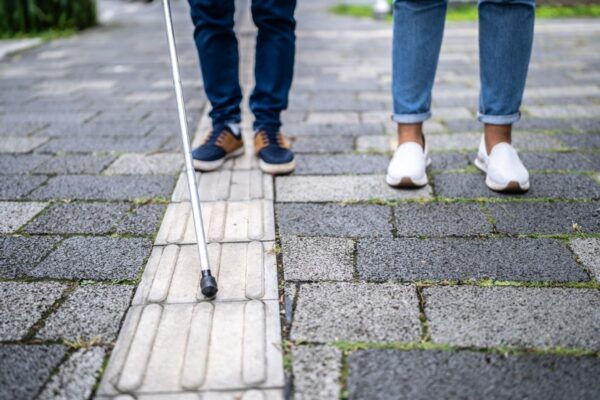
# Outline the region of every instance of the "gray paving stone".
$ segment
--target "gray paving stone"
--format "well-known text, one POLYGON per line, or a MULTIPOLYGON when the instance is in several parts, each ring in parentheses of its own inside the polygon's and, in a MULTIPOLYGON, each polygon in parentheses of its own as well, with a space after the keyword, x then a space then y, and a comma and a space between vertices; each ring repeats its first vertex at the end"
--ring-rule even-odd
POLYGON ((5 136, 0 142, 0 153, 26 153, 30 152, 44 143, 48 140, 48 138, 42 137, 5 136))
POLYGON ((279 177, 276 181, 276 196, 278 202, 323 202, 346 201, 367 201, 373 199, 393 200, 411 198, 426 199, 431 197, 431 186, 410 190, 400 190, 390 187, 385 181, 385 175, 344 175, 342 176, 289 176, 279 177))
POLYGON ((382 153, 391 154, 396 145, 396 140, 390 136, 386 135, 379 135, 375 136, 360 136, 356 138, 356 150, 362 152, 377 152, 382 153))
POLYGON ((109 122, 111 123, 94 122, 92 121, 82 125, 78 124, 52 124, 42 130, 39 134, 52 137, 105 137, 128 138, 136 137, 140 140, 155 128, 155 124, 151 123, 135 121, 119 121, 119 123, 109 122))
POLYGON ((530 175, 530 190, 523 194, 506 194, 495 192, 486 187, 484 174, 458 174, 451 173, 435 175, 434 179, 436 195, 453 198, 483 198, 487 197, 516 198, 545 198, 568 199, 600 199, 600 186, 590 176, 571 174, 536 174, 530 175))
POLYGON ((148 239, 136 238, 84 237, 72 237, 65 240, 63 244, 51 254, 30 273, 31 276, 78 280, 84 279, 101 280, 133 280, 142 266, 151 249, 151 243, 148 239))
POLYGON ((108 175, 173 175, 180 172, 183 164, 183 159, 182 154, 160 153, 151 155, 135 154, 125 154, 120 156, 104 173, 108 175))
POLYGON ((492 233, 492 227, 488 222, 484 213, 480 205, 471 203, 444 203, 432 202, 423 204, 413 203, 409 203, 400 205, 394 208, 397 235, 402 236, 466 236, 492 233))
POLYGON ((356 123, 348 124, 341 123, 339 124, 294 124, 285 126, 285 134, 292 136, 317 136, 320 138, 331 135, 352 136, 378 135, 384 133, 383 127, 380 123, 357 124, 356 123))
POLYGON ((83 175, 67 175, 51 178, 45 186, 33 192, 29 197, 33 199, 71 199, 94 200, 133 200, 137 198, 150 198, 159 196, 166 197, 170 195, 175 182, 174 177, 168 176, 105 176, 83 175))
POLYGON ((353 136, 335 136, 302 136, 294 138, 291 148, 295 153, 332 153, 351 152, 353 149, 353 136))
POLYGON ((420 340, 421 330, 419 319, 418 301, 415 287, 411 285, 376 284, 339 282, 300 285, 298 299, 290 339, 320 342, 345 341, 392 342, 414 342, 420 340))
POLYGON ((166 205, 160 204, 147 204, 136 208, 132 214, 128 215, 118 227, 116 232, 127 234, 144 236, 154 234, 158 229, 166 208, 166 205))
POLYGON ((588 276, 577 264, 565 246, 555 239, 500 238, 486 239, 456 239, 409 239, 377 240, 361 239, 358 244, 358 270, 361 278, 372 281, 380 281, 392 279, 406 281, 429 280, 446 280, 491 279, 503 281, 589 281, 588 276))
POLYGON ((33 170, 39 165, 51 157, 47 155, 33 154, 21 154, 17 155, 9 154, 0 154, 0 174, 4 174, 8 175, 13 174, 25 174, 33 170))
POLYGON ((597 133, 600 129, 600 119, 596 118, 586 119, 588 118, 582 118, 571 122, 576 129, 578 129, 582 131, 594 131, 597 133))
POLYGON ((34 236, 30 237, 0 237, 0 277, 5 278, 14 278, 24 276, 40 262, 53 248, 55 244, 59 242, 62 238, 55 236, 34 236))
POLYGON ((505 233, 513 233, 572 234, 579 232, 590 233, 600 233, 600 203, 596 202, 588 203, 570 203, 560 202, 538 203, 520 203, 491 203, 487 205, 494 219, 497 231, 505 233))
POLYGON ((319 346, 298 346, 294 347, 292 353, 293 363, 292 367, 294 375, 294 399, 299 400, 326 399, 338 399, 340 395, 341 364, 342 352, 338 349, 334 347, 317 345, 319 346))
POLYGON ((48 203, 30 202, 0 202, 0 233, 13 233, 46 207, 48 203))
MULTIPOLYGON (((576 170, 580 171, 589 170, 593 170, 593 164, 580 154, 575 153, 553 152, 521 152, 520 157, 526 167, 530 170, 576 170)), ((475 155, 470 159, 474 159, 475 155)))
POLYGON ((36 336, 44 340, 57 340, 64 338, 74 341, 80 340, 87 341, 98 341, 104 343, 110 343, 116 339, 121 320, 130 303, 134 287, 127 285, 109 285, 98 284, 78 287, 57 310, 47 318, 44 326, 36 336))
POLYGON ((596 238, 588 238, 584 239, 574 239, 568 244, 582 263, 596 280, 600 282, 600 239, 596 238))
POLYGON ((97 112, 83 112, 77 113, 69 112, 59 113, 55 112, 39 113, 27 113, 24 109, 22 111, 4 115, 0 115, 0 125, 8 124, 9 125, 23 121, 28 121, 34 123, 46 124, 49 123, 72 123, 81 124, 93 117, 97 112))
POLYGON ((21 282, 0 282, 0 314, 0 340, 5 341, 17 341, 22 339, 27 333, 30 328, 39 320, 42 315, 61 295, 66 287, 66 285, 53 282, 33 282, 29 283, 21 282))
POLYGON ((81 153, 104 152, 149 152, 159 150, 165 139, 161 137, 131 138, 124 137, 59 137, 51 140, 36 150, 43 153, 81 153))
POLYGON ((5 399, 23 400, 35 398, 36 394, 40 391, 53 370, 60 362, 66 351, 65 346, 59 345, 24 345, 13 344, 9 345, 0 345, 0 398, 5 399))
POLYGON ((28 233, 53 233, 72 234, 76 233, 105 234, 111 232, 113 228, 126 214, 130 208, 130 204, 120 203, 60 203, 54 205, 39 216, 35 220, 28 224, 24 231, 28 233))
POLYGON ((52 158, 33 169, 33 172, 47 174, 97 174, 103 171, 116 157, 107 155, 101 156, 88 154, 86 155, 65 155, 52 158))
POLYGON ((432 340, 436 343, 445 343, 460 346, 490 347, 497 346, 510 346, 542 348, 561 347, 587 349, 597 351, 600 347, 600 336, 596 334, 600 329, 600 292, 594 289, 532 288, 455 286, 425 288, 424 293, 426 304, 425 311, 432 340))
POLYGON ((34 176, 0 175, 0 200, 10 200, 23 199, 31 192, 46 182, 47 178, 44 176, 34 176))
POLYGON ((351 239, 341 238, 284 236, 282 240, 282 249, 285 281, 311 281, 315 280, 348 281, 353 279, 353 263, 354 243, 351 239))
POLYGON ((0 124, 0 136, 26 136, 42 129, 47 124, 41 123, 24 120, 10 124, 0 124))
POLYGON ((280 233, 319 236, 345 236, 362 237, 366 236, 385 237, 391 237, 391 226, 389 222, 391 216, 390 209, 384 206, 370 205, 346 205, 324 204, 277 204, 276 208, 280 233))
POLYGON ((101 368, 106 350, 100 347, 92 347, 90 348, 77 350, 66 362, 61 365, 57 373, 52 377, 38 397, 40 399, 48 400, 53 399, 84 399, 89 398, 92 392, 101 368))
POLYGON ((590 133, 588 134, 557 134, 556 136, 558 140, 568 147, 585 150, 594 149, 600 148, 600 133, 590 133))
POLYGON ((358 174, 379 174, 385 172, 389 161, 389 157, 378 155, 356 154, 309 155, 299 154, 296 158, 296 166, 295 175, 313 175, 358 174))
POLYGON ((575 357, 536 355, 530 354, 518 355, 488 354, 470 351, 448 352, 437 351, 361 350, 348 356, 349 374, 348 381, 349 399, 448 399, 453 398, 476 399, 527 399, 536 400, 577 398, 593 400, 600 391, 600 385, 597 376, 600 372, 600 360, 594 357, 575 357))

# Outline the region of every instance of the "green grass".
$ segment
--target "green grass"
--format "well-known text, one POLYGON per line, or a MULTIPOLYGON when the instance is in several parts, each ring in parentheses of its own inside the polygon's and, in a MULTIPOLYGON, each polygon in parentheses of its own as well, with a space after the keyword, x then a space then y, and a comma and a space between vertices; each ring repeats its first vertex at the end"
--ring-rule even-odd
MULTIPOLYGON (((578 17, 600 17, 600 5, 559 6, 543 5, 545 6, 538 6, 536 10, 536 17, 544 19, 578 17)), ((462 5, 460 6, 450 6, 447 12, 447 20, 452 21, 477 21, 477 5, 462 5)), ((373 13, 370 5, 353 5, 339 4, 330 8, 330 11, 335 14, 356 17, 372 17, 373 13)), ((391 20, 391 16, 387 16, 387 20, 391 20)))
POLYGON ((35 38, 39 38, 43 41, 48 41, 56 39, 69 37, 73 35, 77 32, 75 29, 67 28, 69 29, 50 29, 45 31, 39 32, 35 32, 25 33, 21 32, 17 33, 0 33, 0 40, 5 39, 20 39, 35 38))

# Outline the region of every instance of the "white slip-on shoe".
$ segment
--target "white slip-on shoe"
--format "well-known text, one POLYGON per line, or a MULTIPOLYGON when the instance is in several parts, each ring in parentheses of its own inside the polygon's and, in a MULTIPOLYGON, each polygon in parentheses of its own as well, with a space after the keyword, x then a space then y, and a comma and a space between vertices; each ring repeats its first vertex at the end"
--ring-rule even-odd
POLYGON ((519 157, 517 152, 511 144, 507 143, 498 143, 492 149, 488 156, 485 143, 485 137, 482 137, 477 156, 474 162, 476 167, 486 173, 486 184, 490 189, 500 192, 510 192, 515 193, 527 191, 530 187, 529 174, 519 157))
POLYGON ((420 187, 424 186, 429 182, 426 173, 426 167, 431 164, 431 160, 428 154, 428 147, 426 141, 424 148, 419 144, 415 142, 406 142, 397 147, 389 164, 386 177, 386 183, 393 187, 420 187))

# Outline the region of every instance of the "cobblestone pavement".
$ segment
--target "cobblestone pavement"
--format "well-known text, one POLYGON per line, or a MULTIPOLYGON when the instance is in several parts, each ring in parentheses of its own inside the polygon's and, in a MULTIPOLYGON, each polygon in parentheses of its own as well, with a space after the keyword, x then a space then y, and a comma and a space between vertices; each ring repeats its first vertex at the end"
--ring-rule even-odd
MULTIPOLYGON (((145 265, 151 254, 153 241, 182 165, 169 62, 160 4, 148 7, 104 1, 100 5, 113 6, 114 18, 106 25, 71 38, 58 40, 0 62, 0 399, 54 398, 87 399, 96 388, 145 265)), ((181 31, 182 72, 188 92, 190 126, 197 127, 205 102, 198 73, 189 20, 183 3, 179 3, 177 18, 181 31)))
POLYGON ((520 196, 499 195, 486 189, 483 176, 472 164, 482 127, 475 120, 478 86, 476 26, 470 23, 448 23, 433 99, 434 118, 425 125, 433 160, 429 174, 431 185, 419 190, 392 190, 385 185, 383 175, 393 149, 395 128, 391 121, 390 79, 391 27, 386 23, 328 15, 323 0, 299 1, 299 34, 295 81, 285 128, 299 157, 295 175, 276 178, 276 219, 281 249, 280 264, 285 286, 285 322, 283 326, 286 373, 293 378, 290 388, 296 399, 350 398, 355 399, 530 398, 599 398, 600 311, 600 202, 600 20, 539 21, 522 118, 516 129, 514 141, 532 174, 532 191, 520 196))
MULTIPOLYGON (((600 222, 600 86, 600 21, 540 21, 526 99, 514 142, 533 171, 531 192, 521 196, 500 196, 489 191, 470 162, 478 144, 480 126, 474 120, 477 93, 476 34, 474 24, 448 24, 434 97, 434 119, 426 125, 434 162, 430 172, 431 186, 411 192, 386 188, 382 177, 393 146, 393 126, 390 121, 390 25, 328 15, 326 1, 299 1, 297 71, 285 128, 299 157, 296 174, 274 180, 260 173, 248 154, 218 172, 199 176, 209 249, 222 290, 213 304, 197 295, 198 273, 181 159, 160 5, 124 7, 107 26, 51 43, 0 63, 0 311, 0 398, 41 398, 188 399, 277 399, 284 391, 298 399, 447 398, 597 398, 600 343, 600 222)), ((177 2, 174 10, 191 126, 203 132, 208 126, 185 2, 177 2)), ((247 13, 238 18, 245 92, 251 87, 253 36, 247 13)), ((250 116, 245 108, 245 135, 251 152, 250 116)))

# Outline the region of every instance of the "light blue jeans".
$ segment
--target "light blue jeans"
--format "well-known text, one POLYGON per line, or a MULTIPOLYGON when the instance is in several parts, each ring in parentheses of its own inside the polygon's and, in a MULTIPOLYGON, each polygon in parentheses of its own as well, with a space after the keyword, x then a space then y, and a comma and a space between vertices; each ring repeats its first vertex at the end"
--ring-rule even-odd
MULTIPOLYGON (((502 125, 512 124, 520 119, 519 110, 525 85, 532 48, 535 13, 535 0, 479 0, 478 8, 479 16, 479 49, 481 86, 478 119, 483 123, 502 125)), ((421 123, 431 116, 431 93, 436 71, 442 41, 447 4, 447 0, 394 0, 393 72, 392 87, 394 105, 393 120, 399 123, 421 123)))

